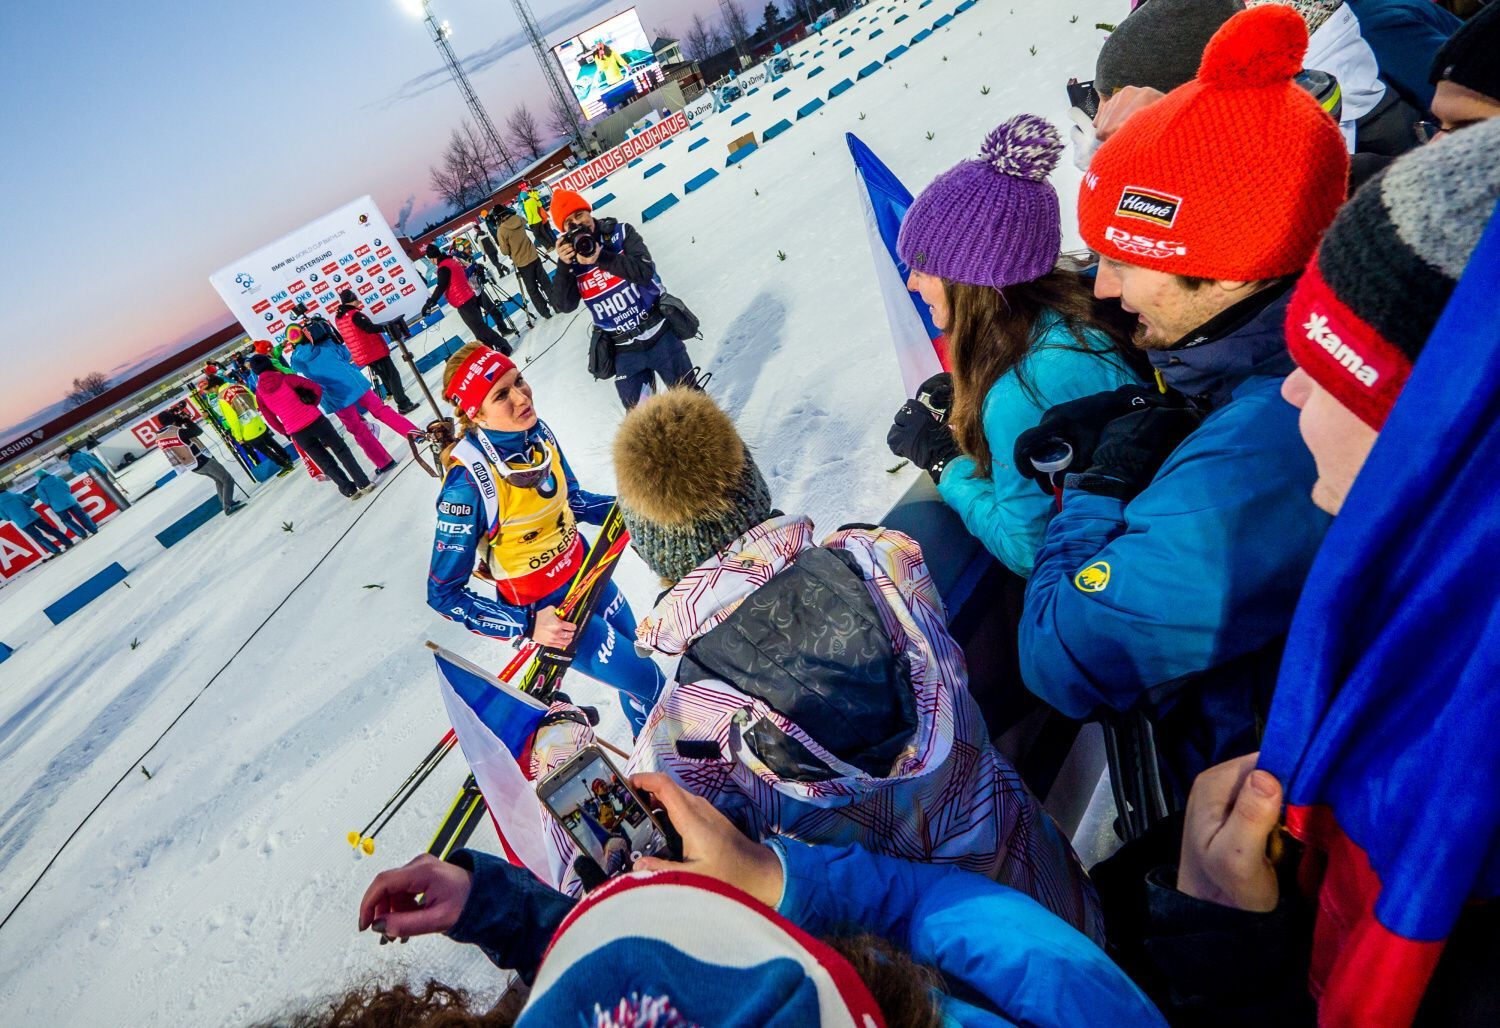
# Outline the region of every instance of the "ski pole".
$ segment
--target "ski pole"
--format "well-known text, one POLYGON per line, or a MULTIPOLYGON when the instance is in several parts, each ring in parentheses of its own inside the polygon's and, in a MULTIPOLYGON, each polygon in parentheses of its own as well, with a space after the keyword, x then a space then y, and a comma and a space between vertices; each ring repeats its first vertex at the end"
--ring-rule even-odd
POLYGON ((367 855, 372 855, 375 850, 375 840, 377 836, 403 806, 420 788, 425 781, 439 765, 442 759, 457 743, 448 744, 439 757, 430 763, 413 783, 401 799, 369 834, 360 840, 360 849, 367 855))
POLYGON ((360 831, 350 831, 347 837, 351 847, 357 847, 373 825, 399 798, 429 763, 440 758, 440 754, 455 738, 455 731, 450 728, 432 749, 417 765, 386 802, 360 831))

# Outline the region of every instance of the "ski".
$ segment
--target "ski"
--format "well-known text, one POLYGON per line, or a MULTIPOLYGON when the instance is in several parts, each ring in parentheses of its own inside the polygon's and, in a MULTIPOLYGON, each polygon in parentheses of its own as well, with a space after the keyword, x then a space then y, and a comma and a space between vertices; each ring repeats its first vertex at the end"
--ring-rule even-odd
POLYGON ((472 772, 465 781, 427 850, 428 853, 441 859, 446 859, 453 851, 464 847, 478 826, 487 808, 475 778, 472 772))

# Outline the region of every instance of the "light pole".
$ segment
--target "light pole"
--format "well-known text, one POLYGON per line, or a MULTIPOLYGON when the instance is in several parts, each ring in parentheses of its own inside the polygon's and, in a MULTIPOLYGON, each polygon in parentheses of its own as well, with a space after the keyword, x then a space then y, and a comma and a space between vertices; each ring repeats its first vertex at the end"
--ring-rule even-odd
POLYGON ((511 0, 531 44, 553 97, 554 107, 567 118, 574 141, 580 146, 584 146, 584 131, 575 96, 563 79, 561 69, 547 46, 527 0, 511 0))
POLYGON ((517 164, 501 141, 499 134, 471 84, 449 41, 451 30, 447 20, 439 23, 432 12, 430 0, 404 0, 404 5, 410 13, 422 18, 434 43, 442 56, 450 75, 463 97, 483 136, 509 174, 517 164))

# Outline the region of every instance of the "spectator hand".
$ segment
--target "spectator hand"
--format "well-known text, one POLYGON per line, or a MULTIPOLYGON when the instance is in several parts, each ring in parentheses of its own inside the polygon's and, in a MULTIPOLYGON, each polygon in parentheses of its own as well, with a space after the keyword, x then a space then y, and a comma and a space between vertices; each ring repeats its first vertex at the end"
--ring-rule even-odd
POLYGON ((1255 769, 1257 752, 1214 766, 1198 775, 1191 789, 1186 808, 1177 884, 1178 890, 1188 896, 1238 909, 1262 913, 1274 910, 1279 901, 1279 886, 1275 869, 1266 852, 1279 822, 1283 799, 1281 784, 1267 771, 1255 769))
POLYGON ((578 263, 577 254, 571 244, 564 239, 559 239, 557 245, 556 256, 559 263, 578 263))
POLYGON ((1151 87, 1125 86, 1106 99, 1102 99, 1093 123, 1094 133, 1098 143, 1102 144, 1118 131, 1130 117, 1139 111, 1164 98, 1164 93, 1151 87))
POLYGON ((1099 495, 1110 496, 1128 502, 1148 486, 1164 461, 1201 420, 1197 412, 1185 407, 1152 406, 1130 413, 1111 422, 1102 433, 1089 470, 1072 481, 1073 487, 1099 495))
POLYGON ((930 377, 919 388, 915 398, 907 401, 897 413, 887 437, 888 447, 897 455, 908 459, 931 474, 936 484, 946 464, 962 453, 948 424, 948 416, 952 403, 952 380, 948 372, 930 377))
POLYGON ((531 638, 541 645, 556 649, 566 649, 572 642, 578 631, 577 626, 562 619, 558 614, 556 606, 550 606, 537 611, 531 638))
POLYGON ((666 813, 682 840, 683 858, 680 863, 646 856, 636 862, 635 871, 688 870, 720 881, 740 889, 773 909, 779 904, 783 889, 783 878, 780 860, 770 848, 747 839, 728 819, 705 799, 687 792, 665 774, 651 772, 634 775, 630 782, 639 790, 650 793, 666 813))
POLYGON ((1057 448, 1057 443, 1066 443, 1072 452, 1070 468, 1075 471, 1089 467, 1104 430, 1113 421, 1135 410, 1176 402, 1152 387, 1141 385, 1126 385, 1114 390, 1080 398, 1049 408, 1037 426, 1022 433, 1016 439, 1013 456, 1014 467, 1020 474, 1037 482, 1043 491, 1050 495, 1054 488, 1052 473, 1037 471, 1032 460, 1057 448))
POLYGON ((424 853, 402 867, 382 872, 376 876, 367 889, 360 903, 359 931, 373 927, 387 939, 399 938, 403 941, 412 936, 445 932, 457 922, 471 890, 472 876, 467 870, 424 853))
POLYGON ((1073 162, 1080 171, 1087 171, 1094 153, 1100 145, 1100 140, 1096 133, 1093 121, 1085 111, 1076 106, 1069 109, 1069 117, 1073 124, 1069 130, 1073 148, 1073 162))

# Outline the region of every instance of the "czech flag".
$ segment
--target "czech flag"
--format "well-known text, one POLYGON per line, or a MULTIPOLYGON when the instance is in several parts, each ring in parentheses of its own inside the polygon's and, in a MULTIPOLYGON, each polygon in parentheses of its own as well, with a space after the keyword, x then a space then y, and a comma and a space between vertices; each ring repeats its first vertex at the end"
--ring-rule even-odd
POLYGON ((460 747, 484 797, 507 858, 549 884, 559 881, 561 869, 552 867, 551 848, 546 844, 545 833, 549 819, 519 761, 528 748, 547 708, 535 698, 520 691, 452 652, 434 647, 440 692, 460 747))
POLYGON ((899 258, 896 245, 902 221, 914 198, 896 176, 853 133, 846 133, 846 139, 854 164, 867 225, 871 250, 904 385, 908 396, 915 396, 919 386, 933 375, 948 369, 945 340, 932 322, 927 305, 905 287, 909 269, 899 258))
POLYGON ((1310 981, 1322 1025, 1410 1025, 1447 941, 1467 903, 1500 897, 1500 598, 1494 570, 1500 532, 1500 323, 1493 311, 1500 290, 1500 218, 1498 213, 1491 222, 1313 564, 1293 622, 1259 761, 1286 786, 1288 828, 1311 849, 1302 865, 1304 877, 1326 859, 1326 870, 1311 880, 1317 913, 1310 981))

